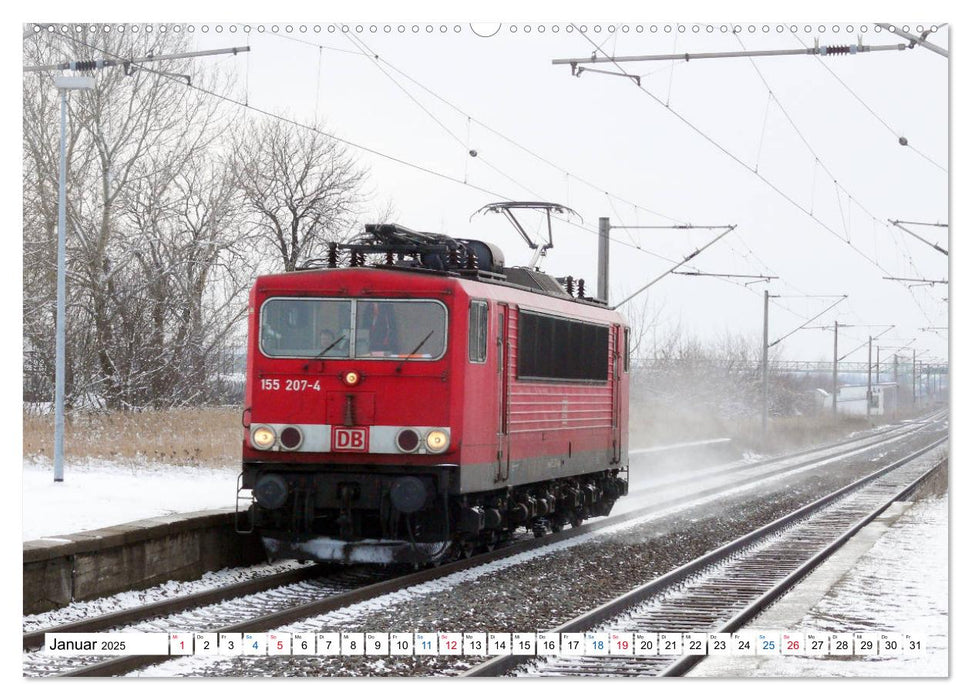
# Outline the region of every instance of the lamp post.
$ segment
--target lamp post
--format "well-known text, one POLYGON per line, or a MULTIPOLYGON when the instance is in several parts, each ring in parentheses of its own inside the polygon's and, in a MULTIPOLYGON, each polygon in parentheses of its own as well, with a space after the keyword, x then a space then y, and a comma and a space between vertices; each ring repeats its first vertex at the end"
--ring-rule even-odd
POLYGON ((54 83, 60 94, 61 101, 60 118, 60 152, 59 175, 58 222, 56 323, 55 399, 54 482, 62 482, 64 478, 64 405, 65 383, 65 318, 66 296, 66 145, 67 99, 69 90, 89 90, 95 87, 94 77, 78 76, 55 76, 54 83))

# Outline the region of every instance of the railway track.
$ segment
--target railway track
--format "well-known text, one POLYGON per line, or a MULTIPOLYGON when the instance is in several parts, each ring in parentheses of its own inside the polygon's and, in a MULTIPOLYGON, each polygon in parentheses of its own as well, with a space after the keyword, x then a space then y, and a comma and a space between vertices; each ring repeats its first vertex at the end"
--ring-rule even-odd
MULTIPOLYGON (((503 558, 595 533, 599 530, 642 518, 710 496, 727 488, 721 486, 686 495, 628 513, 607 518, 536 540, 524 539, 490 553, 401 576, 371 571, 376 578, 360 578, 349 585, 345 579, 342 588, 328 577, 326 569, 315 567, 238 584, 218 591, 211 591, 141 608, 136 608, 70 625, 33 631, 24 635, 25 650, 40 644, 46 631, 103 631, 129 625, 124 631, 170 631, 252 632, 267 631, 415 585, 440 578, 503 558), (195 620, 190 623, 163 616, 196 608, 195 620), (260 602, 240 605, 244 595, 268 591, 260 602), (285 587, 306 586, 296 594, 273 595, 282 583, 285 587), (271 609, 262 615, 243 614, 237 609, 250 610, 255 607, 271 609), (223 607, 199 613, 198 607, 223 601, 223 607), (322 583, 316 587, 305 585, 316 580, 322 583), (278 580, 286 576, 293 577, 290 581, 278 580)), ((789 456, 738 466, 739 471, 769 466, 770 470, 732 482, 731 487, 736 488, 777 476, 784 471, 807 468, 815 462, 827 462, 903 438, 939 419, 929 419, 921 424, 887 431, 876 439, 871 435, 839 443, 844 448, 833 454, 833 445, 799 454, 826 453, 820 460, 803 460, 780 467, 779 463, 793 458, 789 456)), ((99 662, 90 658, 56 659, 63 667, 40 669, 54 665, 54 659, 29 653, 25 662, 25 675, 105 676, 126 673, 160 661, 159 657, 121 657, 99 662)))
POLYGON ((236 583, 139 606, 127 608, 104 614, 58 625, 23 632, 23 650, 29 650, 41 647, 46 633, 77 633, 98 632, 178 613, 195 608, 200 608, 271 589, 321 578, 328 574, 339 573, 339 566, 318 564, 312 566, 259 577, 236 583))
POLYGON ((666 490, 678 490, 684 483, 696 482, 710 476, 718 477, 750 471, 758 471, 774 465, 780 465, 778 473, 814 463, 823 458, 829 457, 842 458, 854 452, 859 451, 905 437, 937 422, 947 419, 947 411, 938 411, 919 421, 903 424, 878 431, 828 444, 749 463, 734 463, 727 465, 718 465, 688 472, 675 478, 661 481, 631 491, 629 495, 633 496, 648 491, 658 494, 666 490), (810 458, 794 464, 789 463, 797 458, 810 458))
MULTIPOLYGON (((23 650, 40 648, 46 633, 99 632, 211 605, 284 586, 322 579, 329 575, 343 574, 346 581, 348 571, 352 576, 360 572, 363 577, 369 567, 355 567, 351 570, 344 570, 335 565, 317 565, 259 577, 245 581, 139 606, 126 608, 105 614, 57 625, 31 630, 23 633, 23 650)), ((901 437, 914 431, 923 425, 912 424, 890 428, 831 444, 755 462, 708 468, 656 485, 632 491, 631 496, 646 491, 663 496, 665 491, 685 482, 708 476, 721 476, 732 473, 756 470, 769 466, 788 462, 795 458, 827 452, 850 445, 860 449, 885 441, 891 437, 901 437)), ((794 464, 786 464, 786 469, 794 469, 810 464, 810 459, 794 464)), ((928 423, 934 418, 928 417, 928 423)), ((845 450, 836 455, 845 454, 845 450)))
MULTIPOLYGON (((651 633, 662 631, 688 633, 735 632, 769 605, 894 502, 903 499, 940 465, 929 466, 916 459, 948 440, 945 436, 889 465, 615 599, 556 628, 552 632, 579 632, 599 630, 651 633)), ((636 677, 682 675, 704 657, 687 655, 640 657, 547 657, 527 662, 514 656, 496 657, 465 672, 467 677, 508 675, 636 677)))

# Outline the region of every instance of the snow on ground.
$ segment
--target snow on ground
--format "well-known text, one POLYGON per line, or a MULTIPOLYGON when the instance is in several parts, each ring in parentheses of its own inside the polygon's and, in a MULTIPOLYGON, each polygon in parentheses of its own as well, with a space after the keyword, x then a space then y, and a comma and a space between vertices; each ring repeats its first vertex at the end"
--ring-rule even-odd
MULTIPOLYGON (((759 657, 759 663, 733 668, 730 663, 707 669, 699 665, 699 676, 747 675, 765 677, 948 677, 948 660, 948 497, 921 500, 905 512, 890 528, 791 630, 807 632, 895 632, 924 638, 927 646, 925 653, 912 656, 878 657, 840 656, 818 657, 787 656, 759 657)), ((758 619, 751 624, 758 629, 758 619)))
POLYGON ((29 632, 39 629, 67 624, 90 618, 206 591, 222 588, 261 577, 281 573, 308 566, 292 560, 250 566, 229 568, 204 573, 199 579, 190 581, 169 581, 144 589, 127 591, 93 600, 76 601, 55 610, 23 616, 23 632, 29 632))
POLYGON ((23 541, 75 533, 157 516, 234 506, 239 466, 235 465, 220 468, 101 460, 89 460, 65 463, 65 481, 58 483, 53 482, 53 465, 48 459, 25 459, 23 463, 23 541))
MULTIPOLYGON (((220 508, 234 507, 239 464, 216 467, 175 465, 162 463, 97 459, 70 461, 65 464, 65 481, 58 483, 53 482, 53 467, 50 459, 32 457, 23 459, 23 541, 67 535, 158 516, 220 508)), ((631 461, 631 491, 647 486, 654 487, 683 478, 683 474, 657 474, 650 467, 649 455, 634 454, 631 461)), ((713 474, 753 460, 747 458, 740 461, 721 464, 693 471, 694 476, 713 474)), ((621 513, 644 505, 633 497, 623 500, 616 512, 621 513)))
MULTIPOLYGON (((780 675, 815 676, 819 675, 903 677, 922 676, 946 677, 948 672, 948 501, 946 497, 920 501, 908 510, 841 581, 800 623, 801 628, 832 631, 894 631, 926 636, 927 648, 926 655, 882 659, 824 660, 803 659, 794 667, 778 659, 780 675)), ((776 675, 766 668, 768 675, 776 675)))

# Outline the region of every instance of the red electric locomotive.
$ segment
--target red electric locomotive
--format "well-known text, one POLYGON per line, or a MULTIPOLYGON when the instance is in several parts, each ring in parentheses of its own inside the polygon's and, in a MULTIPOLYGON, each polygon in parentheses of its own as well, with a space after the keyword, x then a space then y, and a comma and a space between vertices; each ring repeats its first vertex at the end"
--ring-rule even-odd
POLYGON ((238 530, 259 532, 271 557, 344 562, 432 562, 496 545, 519 527, 531 528, 538 536, 610 511, 616 499, 627 492, 628 330, 622 317, 566 280, 560 282, 531 268, 504 268, 501 252, 489 244, 411 231, 395 224, 368 225, 363 236, 349 244, 331 247, 328 258, 299 271, 260 277, 251 292, 243 460, 238 503, 253 499, 247 511, 238 510, 238 530))

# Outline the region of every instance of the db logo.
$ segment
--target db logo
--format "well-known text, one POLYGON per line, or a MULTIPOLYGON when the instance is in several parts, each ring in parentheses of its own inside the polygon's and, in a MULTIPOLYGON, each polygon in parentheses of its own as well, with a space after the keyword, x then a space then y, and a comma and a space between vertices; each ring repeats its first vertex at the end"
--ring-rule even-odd
POLYGON ((332 451, 347 451, 368 452, 368 428, 352 428, 334 427, 332 434, 332 451))

